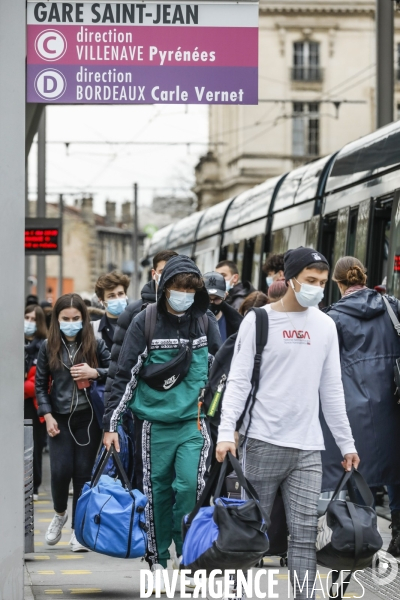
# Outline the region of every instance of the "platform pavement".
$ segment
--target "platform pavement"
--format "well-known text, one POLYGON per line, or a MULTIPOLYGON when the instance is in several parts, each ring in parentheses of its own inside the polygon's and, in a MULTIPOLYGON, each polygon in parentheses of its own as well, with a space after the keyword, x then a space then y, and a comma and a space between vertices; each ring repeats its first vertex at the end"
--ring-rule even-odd
MULTIPOLYGON (((46 545, 44 535, 53 514, 49 481, 49 462, 48 455, 44 455, 44 483, 40 490, 39 501, 35 503, 35 554, 26 554, 25 600, 73 599, 80 600, 90 597, 94 600, 134 600, 140 598, 140 570, 147 568, 145 563, 140 560, 126 560, 112 558, 91 552, 83 553, 73 553, 68 544, 71 535, 70 516, 64 529, 61 542, 52 547, 46 545)), ((273 590, 278 592, 280 600, 288 599, 288 577, 287 568, 279 567, 279 559, 267 558, 264 565, 267 570, 279 568, 279 573, 275 575, 279 585, 273 590)), ((387 547, 390 534, 387 520, 379 518, 379 525, 384 538, 384 547, 387 547)), ((360 596, 361 588, 353 581, 345 597, 351 598, 360 596)), ((374 600, 383 597, 367 590, 363 600, 374 600)), ((327 569, 321 569, 321 579, 325 584, 327 569)), ((267 591, 266 576, 261 581, 261 589, 267 591)), ((328 597, 327 593, 317 592, 316 598, 328 597)), ((182 598, 179 590, 174 598, 182 598)), ((69 504, 69 516, 71 513, 71 498, 69 504)))

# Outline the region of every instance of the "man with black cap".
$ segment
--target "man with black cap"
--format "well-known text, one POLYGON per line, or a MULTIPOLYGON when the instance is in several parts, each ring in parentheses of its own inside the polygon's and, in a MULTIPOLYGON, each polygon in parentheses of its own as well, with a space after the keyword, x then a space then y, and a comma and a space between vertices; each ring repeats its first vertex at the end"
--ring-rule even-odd
POLYGON ((227 338, 237 332, 242 321, 242 316, 231 306, 225 300, 227 296, 225 276, 217 272, 208 272, 203 277, 204 283, 209 296, 210 302, 209 309, 216 317, 218 324, 222 341, 225 342, 227 338))
MULTIPOLYGON (((319 417, 320 402, 327 423, 343 456, 342 467, 347 470, 358 466, 359 461, 346 411, 343 391, 337 333, 328 316, 318 309, 328 279, 329 267, 326 258, 313 249, 300 247, 284 254, 284 273, 288 288, 284 298, 265 307, 269 318, 269 337, 262 355, 260 383, 253 409, 247 413, 240 431, 240 450, 244 472, 256 489, 265 510, 270 513, 278 487, 282 490, 290 536, 288 557, 290 574, 296 599, 314 598, 312 591, 316 574, 317 504, 321 489, 322 472, 320 451, 325 449, 319 417), (300 589, 307 576, 309 582, 300 589)), ((235 426, 244 409, 250 391, 255 351, 255 315, 249 312, 240 327, 222 409, 222 416, 218 434, 217 459, 221 462, 228 451, 236 453, 234 440, 235 426)))

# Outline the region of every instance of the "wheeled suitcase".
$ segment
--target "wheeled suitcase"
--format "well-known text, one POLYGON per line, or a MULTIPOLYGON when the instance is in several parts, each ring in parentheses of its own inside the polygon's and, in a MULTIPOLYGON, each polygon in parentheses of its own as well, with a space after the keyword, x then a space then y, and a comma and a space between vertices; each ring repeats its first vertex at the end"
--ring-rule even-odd
MULTIPOLYGON (((288 533, 286 517, 283 500, 280 489, 279 489, 274 502, 270 517, 271 523, 267 533, 270 542, 270 546, 268 552, 265 556, 275 556, 280 557, 280 566, 287 566, 288 533)), ((237 499, 241 499, 241 487, 235 473, 231 472, 225 479, 226 494, 230 498, 237 499)), ((262 566, 262 560, 257 566, 262 566)))

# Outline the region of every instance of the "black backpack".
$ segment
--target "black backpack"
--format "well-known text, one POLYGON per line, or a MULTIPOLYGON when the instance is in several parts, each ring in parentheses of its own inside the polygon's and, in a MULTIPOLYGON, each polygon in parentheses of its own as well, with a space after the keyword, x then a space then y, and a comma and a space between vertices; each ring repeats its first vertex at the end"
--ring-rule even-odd
MULTIPOLYGON (((237 332, 227 339, 217 353, 210 371, 208 385, 201 390, 199 401, 203 403, 203 408, 207 418, 213 426, 218 427, 220 423, 223 397, 225 390, 233 356, 235 343, 237 338, 237 332)), ((262 352, 267 343, 269 323, 268 314, 264 308, 251 308, 256 316, 256 353, 254 359, 254 365, 251 383, 252 387, 243 412, 237 423, 237 431, 243 423, 245 413, 249 410, 250 418, 248 428, 250 425, 252 411, 256 398, 259 382, 262 352)))

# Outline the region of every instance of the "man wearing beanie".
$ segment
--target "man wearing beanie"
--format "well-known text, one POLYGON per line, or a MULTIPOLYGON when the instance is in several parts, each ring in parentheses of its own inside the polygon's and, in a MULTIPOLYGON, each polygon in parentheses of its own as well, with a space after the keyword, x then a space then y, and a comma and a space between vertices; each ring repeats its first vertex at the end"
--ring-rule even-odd
MULTIPOLYGON (((342 467, 347 470, 358 466, 359 461, 346 411, 341 375, 338 341, 335 325, 331 319, 318 309, 328 279, 329 267, 326 258, 313 249, 300 247, 284 254, 284 270, 287 292, 282 299, 265 307, 269 318, 269 335, 262 357, 259 389, 252 411, 247 411, 241 428, 239 449, 245 474, 257 491, 264 509, 270 514, 278 487, 282 490, 290 536, 288 562, 295 597, 301 600, 314 597, 312 590, 316 574, 317 504, 321 489, 322 470, 320 452, 325 448, 319 417, 320 402, 326 421, 343 456, 342 467), (308 583, 300 588, 308 575, 308 583)), ((236 453, 234 438, 236 424, 243 412, 251 387, 255 350, 255 314, 249 313, 244 319, 239 331, 223 404, 221 422, 218 433, 217 458, 221 462, 228 451, 236 453)))

